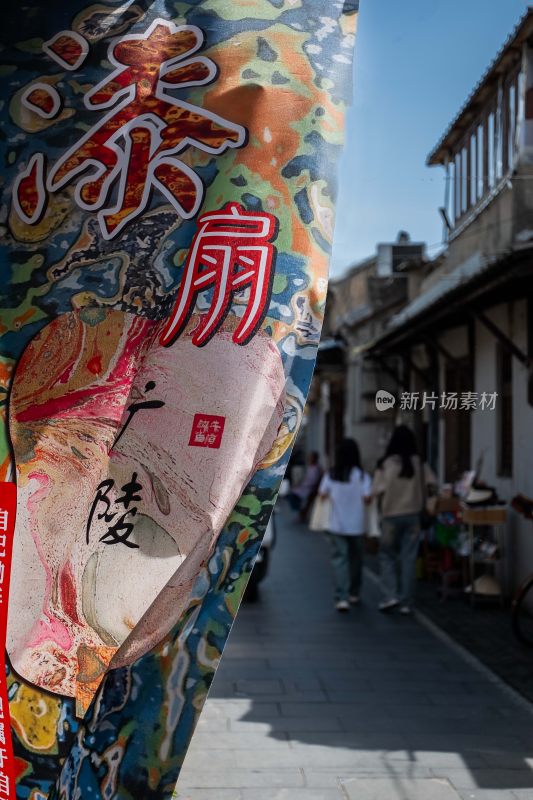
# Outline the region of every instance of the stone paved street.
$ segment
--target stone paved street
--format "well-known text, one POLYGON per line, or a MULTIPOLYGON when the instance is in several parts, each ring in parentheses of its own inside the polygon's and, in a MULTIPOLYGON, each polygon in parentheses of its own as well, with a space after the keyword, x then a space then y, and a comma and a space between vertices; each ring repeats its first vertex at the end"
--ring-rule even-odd
POLYGON ((283 514, 277 514, 278 541, 258 604, 242 606, 179 780, 176 798, 180 800, 460 800, 533 800, 533 708, 469 663, 417 619, 381 615, 375 610, 380 591, 367 575, 361 606, 342 616, 333 609, 327 547, 322 535, 310 533, 283 514))
POLYGON ((437 591, 437 582, 425 582, 421 585, 420 602, 425 614, 436 624, 471 652, 495 673, 533 703, 533 659, 531 650, 517 641, 512 632, 509 606, 502 608, 497 602, 479 603, 473 608, 464 596, 453 596, 443 603, 437 591))

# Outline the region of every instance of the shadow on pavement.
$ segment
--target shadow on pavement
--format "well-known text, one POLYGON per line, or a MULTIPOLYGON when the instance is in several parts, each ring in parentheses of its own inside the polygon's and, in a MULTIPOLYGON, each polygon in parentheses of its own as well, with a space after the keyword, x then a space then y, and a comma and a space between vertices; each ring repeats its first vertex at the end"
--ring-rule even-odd
POLYGON ((278 544, 272 555, 271 571, 260 588, 259 602, 241 607, 196 736, 216 729, 225 733, 213 747, 231 748, 238 764, 267 769, 299 768, 309 785, 327 785, 328 776, 337 780, 384 776, 393 780, 446 778, 462 797, 488 797, 477 790, 502 790, 501 798, 533 797, 533 712, 467 663, 452 649, 411 618, 380 615, 376 608, 380 592, 367 576, 361 605, 343 616, 334 610, 327 547, 322 535, 309 532, 283 512, 278 515, 278 544), (272 740, 286 744, 281 748, 269 746, 272 740))

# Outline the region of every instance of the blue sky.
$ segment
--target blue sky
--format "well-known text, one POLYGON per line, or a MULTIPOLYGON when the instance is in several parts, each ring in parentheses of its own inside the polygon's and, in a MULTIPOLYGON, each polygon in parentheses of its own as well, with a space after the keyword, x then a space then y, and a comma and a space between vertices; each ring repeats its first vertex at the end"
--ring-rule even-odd
POLYGON ((438 212, 444 197, 444 169, 424 167, 426 156, 438 141, 529 5, 525 0, 361 0, 355 59, 355 98, 347 116, 346 144, 341 162, 336 227, 331 270, 333 276, 339 275, 350 265, 373 253, 377 242, 394 241, 400 228, 409 231, 413 240, 428 242, 430 256, 437 254, 442 236, 442 225, 438 212))

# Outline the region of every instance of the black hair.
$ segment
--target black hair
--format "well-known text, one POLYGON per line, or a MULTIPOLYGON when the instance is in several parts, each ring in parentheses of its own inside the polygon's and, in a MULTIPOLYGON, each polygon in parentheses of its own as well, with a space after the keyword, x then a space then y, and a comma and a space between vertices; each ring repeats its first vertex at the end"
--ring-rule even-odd
POLYGON ((337 445, 334 466, 330 471, 330 475, 333 480, 341 482, 348 482, 353 468, 357 468, 361 469, 361 463, 359 446, 355 440, 350 438, 345 438, 337 445))
POLYGON ((414 475, 413 456, 419 455, 414 434, 406 425, 399 425, 394 430, 385 453, 385 455, 380 464, 381 465, 385 459, 391 456, 399 456, 402 461, 402 466, 399 477, 406 478, 412 478, 414 475))

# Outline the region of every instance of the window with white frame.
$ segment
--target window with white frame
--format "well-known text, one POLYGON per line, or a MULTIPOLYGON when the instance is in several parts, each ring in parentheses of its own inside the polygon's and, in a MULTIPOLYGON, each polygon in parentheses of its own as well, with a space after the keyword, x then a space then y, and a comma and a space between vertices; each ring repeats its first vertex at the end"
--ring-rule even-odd
POLYGON ((519 98, 521 82, 523 78, 519 63, 506 75, 501 77, 463 134, 450 154, 449 169, 449 178, 452 182, 449 194, 453 220, 457 224, 492 192, 496 189, 514 166, 517 144, 517 129, 520 106, 519 98))

